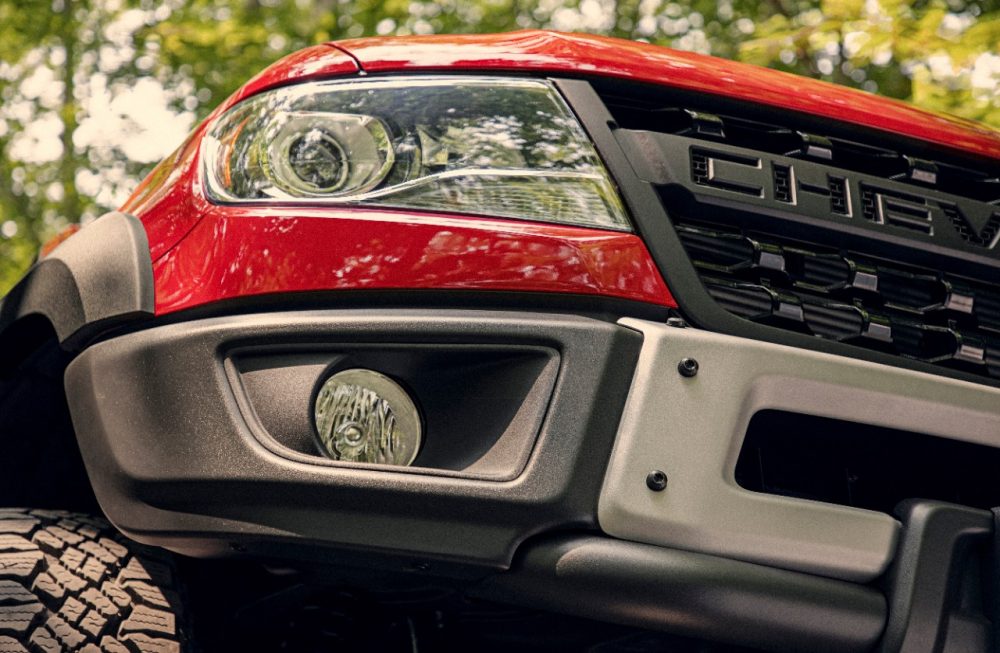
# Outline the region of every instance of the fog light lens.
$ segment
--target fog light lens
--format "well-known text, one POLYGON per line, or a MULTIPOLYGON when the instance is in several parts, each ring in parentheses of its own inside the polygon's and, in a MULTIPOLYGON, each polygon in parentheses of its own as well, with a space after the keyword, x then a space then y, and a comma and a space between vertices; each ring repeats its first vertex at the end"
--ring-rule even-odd
POLYGON ((334 374, 323 383, 317 396, 314 409, 314 418, 322 452, 334 460, 393 465, 410 465, 419 451, 422 438, 421 420, 415 404, 406 391, 397 383, 385 375, 367 369, 349 369, 334 374))

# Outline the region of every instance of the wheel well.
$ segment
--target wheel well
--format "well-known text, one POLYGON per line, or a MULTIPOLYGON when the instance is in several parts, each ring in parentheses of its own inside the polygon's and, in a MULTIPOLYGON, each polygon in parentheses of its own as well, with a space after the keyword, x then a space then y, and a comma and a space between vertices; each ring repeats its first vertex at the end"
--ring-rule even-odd
MULTIPOLYGON (((49 319, 44 315, 36 313, 21 317, 0 334, 0 393, 6 387, 5 383, 20 373, 22 365, 31 357, 51 343, 55 344, 57 339, 54 327, 49 319)), ((0 416, 0 425, 4 417, 0 416)))
POLYGON ((67 509, 100 513, 86 473, 73 428, 63 386, 63 374, 71 356, 59 347, 54 327, 45 316, 34 314, 22 318, 8 328, 0 339, 0 349, 10 353, 0 371, 0 505, 67 509))

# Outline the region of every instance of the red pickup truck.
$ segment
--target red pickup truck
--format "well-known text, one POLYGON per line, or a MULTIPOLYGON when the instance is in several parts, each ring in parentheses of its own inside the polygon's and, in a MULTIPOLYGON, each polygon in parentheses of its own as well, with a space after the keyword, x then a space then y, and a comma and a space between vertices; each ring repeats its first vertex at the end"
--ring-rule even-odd
POLYGON ((126 204, 49 249, 0 305, 0 503, 29 507, 0 511, 0 651, 369 650, 984 652, 1000 650, 1000 583, 993 511, 1000 493, 1000 134, 985 127, 863 93, 751 66, 610 38, 530 31, 502 35, 361 39, 309 47, 274 64, 230 97, 147 177, 126 204))

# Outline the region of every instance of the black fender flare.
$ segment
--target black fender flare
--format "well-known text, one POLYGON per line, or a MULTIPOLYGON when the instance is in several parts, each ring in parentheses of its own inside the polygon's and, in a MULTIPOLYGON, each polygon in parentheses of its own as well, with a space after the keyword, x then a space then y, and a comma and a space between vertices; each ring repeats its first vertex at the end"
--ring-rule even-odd
POLYGON ((29 352, 12 352, 7 342, 15 326, 31 316, 43 316, 51 324, 61 348, 71 352, 78 351, 103 330, 131 321, 153 317, 155 308, 152 263, 145 229, 139 219, 126 213, 110 212, 92 222, 57 247, 45 258, 36 263, 0 302, 0 360, 20 357, 29 352))

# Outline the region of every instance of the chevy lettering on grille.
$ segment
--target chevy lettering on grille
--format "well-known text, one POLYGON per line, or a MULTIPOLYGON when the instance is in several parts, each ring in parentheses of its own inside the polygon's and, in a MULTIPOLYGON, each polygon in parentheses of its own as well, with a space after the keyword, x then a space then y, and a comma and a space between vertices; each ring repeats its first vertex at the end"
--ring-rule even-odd
MULTIPOLYGON (((933 174, 915 170, 909 183, 876 177, 834 167, 832 163, 777 155, 675 135, 648 131, 619 129, 615 133, 640 178, 655 185, 686 188, 697 203, 767 215, 793 221, 814 223, 818 220, 837 230, 867 230, 877 237, 894 237, 963 251, 993 259, 1000 259, 1000 207, 990 203, 939 192, 921 182, 933 181, 933 174)), ((821 151, 814 159, 825 159, 821 151)))

